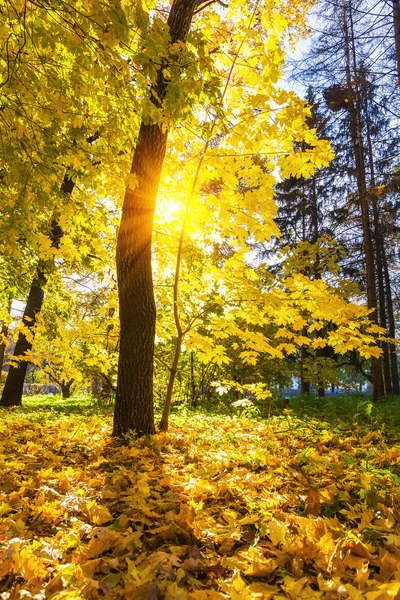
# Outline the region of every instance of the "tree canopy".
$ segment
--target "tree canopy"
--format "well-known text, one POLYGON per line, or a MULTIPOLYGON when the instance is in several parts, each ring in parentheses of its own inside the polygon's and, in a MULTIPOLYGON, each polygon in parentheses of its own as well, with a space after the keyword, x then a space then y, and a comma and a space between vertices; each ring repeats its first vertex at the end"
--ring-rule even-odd
POLYGON ((198 600, 233 598, 362 598, 381 600, 398 596, 398 434, 388 426, 391 416, 397 427, 396 401, 400 391, 397 356, 399 300, 399 97, 400 17, 398 1, 336 0, 328 5, 311 0, 0 0, 0 419, 0 527, 7 539, 0 566, 0 595, 8 600, 21 597, 198 600), (348 393, 336 404, 349 414, 338 415, 329 395, 348 393))

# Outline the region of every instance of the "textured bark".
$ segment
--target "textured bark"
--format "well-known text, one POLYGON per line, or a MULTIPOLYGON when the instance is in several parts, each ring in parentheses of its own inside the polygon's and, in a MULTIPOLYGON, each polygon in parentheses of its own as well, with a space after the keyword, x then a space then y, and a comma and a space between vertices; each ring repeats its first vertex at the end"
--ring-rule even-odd
MULTIPOLYGON (((117 269, 120 315, 120 348, 113 434, 119 436, 133 430, 140 434, 154 434, 153 391, 153 372, 155 325, 156 314, 153 288, 151 254, 153 219, 159 182, 166 149, 168 131, 155 124, 146 124, 142 122, 130 172, 137 177, 137 184, 134 189, 127 187, 125 194, 117 243, 117 269)), ((168 20, 171 43, 186 40, 195 8, 198 4, 197 0, 174 0, 168 20)), ((164 75, 167 64, 163 63, 159 69, 157 83, 151 91, 152 103, 161 110, 168 83, 164 75)))
MULTIPOLYGON (((21 405, 22 401, 23 386, 28 365, 28 362, 23 359, 27 352, 31 350, 33 341, 37 315, 39 314, 42 307, 44 296, 44 286, 46 285, 48 273, 54 266, 53 261, 44 262, 40 261, 39 265, 29 293, 22 321, 23 329, 29 331, 28 338, 23 331, 19 333, 13 356, 20 359, 15 366, 10 366, 6 379, 0 402, 0 406, 6 407, 10 406, 21 405)), ((63 234, 62 230, 58 224, 57 219, 53 219, 51 226, 50 238, 52 247, 58 248, 63 234)), ((60 190, 65 194, 71 194, 75 184, 66 173, 60 190)))
POLYGON ((393 0, 393 18, 394 32, 395 46, 397 69, 398 83, 400 86, 400 4, 399 0, 393 0))
MULTIPOLYGON (((364 92, 364 108, 366 128, 366 133, 368 157, 370 173, 370 187, 372 191, 370 197, 372 201, 375 244, 379 308, 379 317, 380 325, 387 330, 386 305, 386 298, 384 285, 383 262, 384 242, 380 220, 378 201, 375 191, 376 184, 371 133, 371 126, 368 99, 364 92)), ((392 392, 389 344, 382 340, 381 345, 383 352, 383 359, 382 357, 385 392, 387 394, 392 392)), ((366 91, 366 79, 364 73, 361 79, 362 86, 366 91)))
MULTIPOLYGON (((386 303, 386 297, 384 285, 383 263, 382 258, 382 251, 384 250, 383 241, 379 219, 379 213, 376 198, 373 198, 373 211, 376 253, 377 275, 379 306, 379 317, 380 325, 387 330, 386 303)), ((386 394, 392 393, 392 384, 390 364, 390 358, 389 345, 386 341, 382 341, 380 345, 383 351, 383 355, 382 359, 385 390, 386 394)))
MULTIPOLYGON (((385 283, 386 301, 388 312, 388 330, 391 338, 396 338, 396 332, 393 302, 390 278, 387 257, 385 248, 383 247, 382 257, 385 283)), ((390 355, 392 390, 393 393, 399 395, 400 393, 399 377, 396 348, 395 344, 389 344, 390 355)))
MULTIPOLYGON (((22 401, 23 386, 28 364, 26 360, 21 360, 14 366, 10 366, 1 398, 0 405, 4 407, 21 405, 22 401)), ((33 328, 36 321, 36 317, 42 306, 44 295, 43 289, 46 282, 46 278, 42 270, 38 269, 35 279, 32 284, 25 308, 22 322, 23 328, 33 332, 33 328)), ((32 342, 28 339, 22 330, 18 336, 17 342, 13 354, 14 357, 23 357, 32 347, 32 342)))
MULTIPOLYGON (((372 321, 377 322, 377 303, 375 279, 375 265, 372 241, 366 181, 363 140, 361 119, 360 102, 357 80, 357 69, 351 11, 351 4, 348 5, 350 11, 349 18, 351 29, 351 38, 349 34, 347 11, 347 2, 343 0, 343 25, 345 37, 345 43, 344 47, 346 67, 346 76, 349 100, 348 106, 349 108, 350 126, 357 176, 357 184, 361 211, 366 271, 367 305, 372 311, 370 317, 372 321), (351 52, 353 57, 353 71, 351 63, 351 52)), ((380 359, 371 357, 371 373, 373 393, 373 399, 378 402, 384 395, 381 365, 380 359)))

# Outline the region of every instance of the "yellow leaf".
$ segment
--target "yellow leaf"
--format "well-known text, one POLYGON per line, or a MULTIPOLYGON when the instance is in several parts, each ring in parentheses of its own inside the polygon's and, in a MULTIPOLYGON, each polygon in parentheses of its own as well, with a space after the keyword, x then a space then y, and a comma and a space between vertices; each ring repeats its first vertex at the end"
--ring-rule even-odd
POLYGON ((246 588, 246 584, 242 578, 239 571, 238 572, 237 570, 232 579, 232 584, 234 591, 238 593, 238 594, 243 592, 246 588))
POLYGON ((109 522, 113 520, 113 518, 107 507, 99 505, 94 501, 88 503, 87 508, 88 513, 92 523, 99 525, 109 522))
POLYGON ((285 541, 285 531, 284 524, 279 523, 277 520, 273 519, 268 523, 269 532, 269 536, 273 544, 277 546, 285 541))
POLYGON ((125 182, 127 188, 132 191, 137 187, 138 183, 138 179, 136 175, 131 173, 126 177, 125 182))

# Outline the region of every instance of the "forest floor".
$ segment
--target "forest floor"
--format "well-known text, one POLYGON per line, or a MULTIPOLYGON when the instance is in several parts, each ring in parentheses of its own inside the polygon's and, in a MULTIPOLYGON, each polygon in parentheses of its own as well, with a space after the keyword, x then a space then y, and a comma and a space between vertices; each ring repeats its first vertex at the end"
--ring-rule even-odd
POLYGON ((170 431, 144 439, 128 438, 124 444, 110 437, 112 414, 89 398, 51 399, 42 396, 24 399, 24 407, 0 413, 0 599, 26 599, 103 598, 127 600, 308 599, 312 598, 386 600, 400 597, 400 402, 394 399, 376 409, 360 398, 294 401, 289 408, 267 419, 183 412, 173 415, 170 431))

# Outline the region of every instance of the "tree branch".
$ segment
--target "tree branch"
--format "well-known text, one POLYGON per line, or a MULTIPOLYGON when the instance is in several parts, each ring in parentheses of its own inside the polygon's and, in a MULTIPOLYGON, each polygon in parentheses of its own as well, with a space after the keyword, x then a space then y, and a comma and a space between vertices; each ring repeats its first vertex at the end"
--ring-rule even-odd
POLYGON ((199 13, 204 9, 213 4, 216 3, 225 8, 228 8, 228 4, 225 3, 221 0, 199 0, 198 4, 197 2, 197 7, 194 12, 193 15, 195 15, 199 13))

